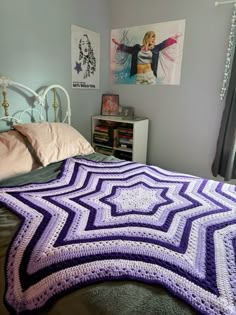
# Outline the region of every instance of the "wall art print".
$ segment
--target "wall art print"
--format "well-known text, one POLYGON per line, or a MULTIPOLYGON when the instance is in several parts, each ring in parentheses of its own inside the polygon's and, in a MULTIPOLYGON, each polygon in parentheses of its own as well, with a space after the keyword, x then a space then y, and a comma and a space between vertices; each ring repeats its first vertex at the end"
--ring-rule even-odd
POLYGON ((100 34, 71 24, 71 49, 72 71, 72 88, 89 89, 99 89, 99 77, 100 55, 100 34))
POLYGON ((111 48, 111 62, 110 67, 111 83, 116 84, 160 85, 166 84, 169 85, 180 85, 181 68, 183 53, 184 36, 185 30, 185 20, 178 20, 172 21, 133 27, 129 28, 115 29, 111 31, 111 38, 110 42, 111 48))
POLYGON ((102 97, 102 109, 101 111, 102 115, 118 115, 119 111, 119 95, 115 94, 103 94, 102 97))

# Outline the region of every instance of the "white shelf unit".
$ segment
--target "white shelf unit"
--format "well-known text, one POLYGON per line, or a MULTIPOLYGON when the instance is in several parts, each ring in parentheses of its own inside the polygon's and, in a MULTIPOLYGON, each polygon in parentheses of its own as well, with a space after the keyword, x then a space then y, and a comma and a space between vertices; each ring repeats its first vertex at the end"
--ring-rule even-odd
POLYGON ((92 116, 92 144, 94 148, 99 147, 112 148, 112 153, 114 156, 118 156, 119 152, 130 152, 130 160, 146 164, 147 147, 148 135, 148 129, 149 121, 147 118, 143 118, 139 117, 138 119, 131 120, 117 116, 104 116, 101 115, 97 116, 92 116), (101 123, 107 124, 111 123, 112 121, 113 126, 118 128, 122 126, 123 128, 127 127, 128 128, 132 128, 133 132, 132 148, 122 148, 115 145, 113 146, 108 146, 101 144, 95 143, 93 135, 95 131, 95 127, 103 124, 101 123))

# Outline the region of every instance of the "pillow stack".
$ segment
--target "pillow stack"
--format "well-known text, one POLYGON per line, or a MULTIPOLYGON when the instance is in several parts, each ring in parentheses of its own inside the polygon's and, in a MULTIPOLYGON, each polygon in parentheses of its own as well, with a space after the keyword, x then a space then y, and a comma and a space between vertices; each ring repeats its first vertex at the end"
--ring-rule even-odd
POLYGON ((90 144, 76 129, 65 123, 55 123, 43 122, 41 123, 32 123, 15 125, 13 126, 15 130, 8 131, 0 134, 0 180, 20 174, 29 172, 30 171, 41 166, 46 166, 52 163, 59 161, 78 155, 86 155, 94 152, 94 150, 90 144))

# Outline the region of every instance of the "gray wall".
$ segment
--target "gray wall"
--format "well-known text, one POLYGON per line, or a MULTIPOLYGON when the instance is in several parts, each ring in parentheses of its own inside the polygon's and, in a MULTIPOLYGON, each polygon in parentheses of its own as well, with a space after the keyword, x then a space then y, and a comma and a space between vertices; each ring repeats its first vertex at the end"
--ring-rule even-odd
POLYGON ((148 155, 148 162, 172 170, 189 173, 204 177, 211 178, 211 166, 215 153, 216 145, 224 103, 220 101, 219 96, 222 81, 232 13, 234 5, 214 6, 214 0, 133 0, 112 0, 112 29, 156 23, 181 19, 186 19, 186 24, 181 79, 180 86, 139 86, 115 85, 111 88, 119 94, 121 104, 134 106, 137 114, 146 116, 150 118, 150 125, 148 155))
POLYGON ((108 91, 109 85, 109 70, 108 66, 109 52, 110 12, 110 0, 40 0, 41 1, 33 0, 0 0, 0 75, 8 77, 13 80, 21 83, 35 90, 41 86, 55 83, 64 86, 70 94, 72 109, 72 125, 77 128, 90 140, 90 135, 91 115, 96 114, 100 111, 101 101, 101 94, 108 91), (71 24, 72 24, 100 33, 101 39, 101 53, 102 57, 100 67, 100 90, 93 90, 71 89, 71 45, 70 32, 71 24))

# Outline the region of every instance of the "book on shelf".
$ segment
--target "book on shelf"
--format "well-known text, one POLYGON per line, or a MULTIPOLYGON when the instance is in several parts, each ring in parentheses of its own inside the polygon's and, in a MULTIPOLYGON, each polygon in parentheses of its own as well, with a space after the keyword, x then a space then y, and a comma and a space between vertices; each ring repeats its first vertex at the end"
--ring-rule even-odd
POLYGON ((109 126, 97 125, 99 126, 95 126, 93 134, 93 141, 94 145, 99 144, 107 146, 112 147, 116 146, 117 142, 117 128, 109 126))
POLYGON ((113 146, 113 141, 107 140, 107 141, 96 139, 93 140, 94 145, 99 144, 100 145, 107 146, 112 148, 113 146))
POLYGON ((132 136, 133 132, 133 129, 131 128, 118 128, 119 133, 127 134, 131 134, 132 136))
POLYGON ((132 159, 132 154, 131 152, 119 151, 115 151, 115 157, 117 157, 117 158, 131 161, 132 159))
POLYGON ((125 133, 120 133, 118 132, 117 136, 120 138, 129 139, 133 139, 133 135, 125 133))
POLYGON ((95 130, 101 132, 108 132, 108 129, 110 128, 103 126, 95 126, 95 130))
POLYGON ((107 155, 112 155, 114 154, 114 150, 113 152, 112 148, 101 147, 99 146, 95 146, 94 148, 96 152, 107 155))
POLYGON ((133 139, 123 139, 119 138, 118 140, 118 144, 121 144, 119 145, 123 144, 127 144, 130 145, 128 144, 132 145, 133 143, 133 139))
POLYGON ((110 137, 106 135, 102 135, 94 133, 93 136, 94 139, 104 140, 108 141, 110 138, 110 137))
POLYGON ((133 138, 129 138, 119 137, 117 138, 118 142, 123 143, 133 143, 133 138))
POLYGON ((106 132, 96 131, 95 130, 93 134, 99 136, 105 137, 109 137, 109 134, 106 132))
POLYGON ((118 148, 125 149, 132 149, 132 144, 122 144, 118 145, 118 148))

